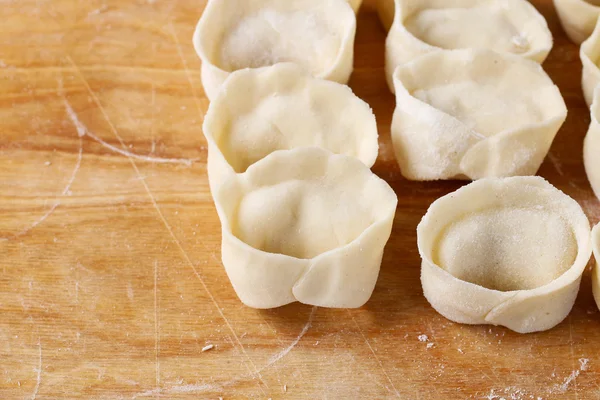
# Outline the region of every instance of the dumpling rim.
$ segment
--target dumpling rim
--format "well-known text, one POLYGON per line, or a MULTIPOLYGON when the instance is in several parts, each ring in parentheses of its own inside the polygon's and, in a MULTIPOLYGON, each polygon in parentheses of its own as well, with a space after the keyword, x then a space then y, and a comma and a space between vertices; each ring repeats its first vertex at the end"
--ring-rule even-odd
MULTIPOLYGON (((211 100, 216 96, 222 83, 229 75, 236 71, 228 71, 217 64, 213 63, 213 57, 208 55, 203 37, 205 26, 208 25, 213 15, 220 6, 226 6, 227 2, 233 0, 209 0, 196 26, 192 39, 194 48, 202 63, 201 70, 201 78, 206 96, 211 100)), ((340 39, 340 45, 334 61, 330 67, 325 71, 314 77, 335 81, 341 83, 347 83, 352 72, 354 55, 354 45, 357 26, 357 22, 356 15, 348 0, 332 0, 338 3, 343 13, 338 14, 339 17, 347 16, 345 21, 340 20, 340 24, 347 24, 340 39), (345 71, 335 71, 344 65, 348 60, 343 59, 350 57, 348 68, 341 68, 345 71)))
MULTIPOLYGON (((396 199, 392 202, 397 204, 397 198, 395 193, 386 181, 380 178, 361 162, 357 159, 353 157, 341 154, 337 154, 323 148, 315 146, 306 146, 287 150, 278 150, 272 153, 250 166, 244 173, 240 173, 235 177, 228 178, 229 183, 233 179, 237 179, 243 182, 244 186, 249 184, 250 177, 256 174, 255 170, 259 168, 265 168, 261 165, 267 164, 278 158, 304 156, 301 153, 309 152, 322 153, 321 155, 327 155, 329 159, 335 158, 346 159, 347 162, 362 166, 371 173, 373 177, 378 179, 378 182, 383 183, 382 187, 382 195, 386 192, 390 195, 390 200, 396 199)), ((349 243, 321 253, 315 257, 307 258, 301 258, 279 253, 273 253, 253 247, 234 235, 231 229, 229 218, 223 210, 219 202, 215 200, 215 205, 220 216, 222 216, 221 221, 223 227, 227 227, 227 230, 223 229, 223 233, 230 234, 234 239, 247 248, 264 254, 277 256, 295 260, 310 261, 341 251, 346 247, 353 245, 366 235, 385 222, 384 218, 380 218, 373 222, 359 235, 349 243)), ((227 190, 224 186, 219 188, 215 196, 219 199, 223 194, 221 193, 227 190)), ((390 203, 390 210, 395 212, 396 206, 392 208, 390 203)))
POLYGON ((592 275, 592 285, 593 295, 597 306, 600 310, 600 222, 592 229, 592 236, 593 252, 595 259, 595 264, 593 268, 592 275))
POLYGON ((591 122, 584 141, 583 158, 587 177, 589 182, 596 197, 600 200, 600 162, 597 157, 593 157, 594 151, 596 148, 600 149, 600 123, 599 119, 600 115, 600 86, 597 86, 594 92, 594 99, 590 108, 591 122))
POLYGON ((581 15, 587 12, 596 13, 596 17, 592 19, 600 18, 600 5, 595 5, 583 0, 553 0, 554 5, 563 29, 571 41, 576 44, 580 44, 586 40, 585 33, 581 32, 581 18, 578 18, 575 14, 581 15))
MULTIPOLYGON (((315 85, 321 85, 343 90, 348 97, 346 101, 360 103, 368 113, 373 130, 369 132, 362 132, 363 137, 369 140, 373 151, 368 158, 363 159, 355 157, 370 169, 375 163, 379 153, 378 132, 376 117, 370 105, 354 93, 350 87, 328 80, 314 77, 295 63, 278 63, 271 66, 258 68, 248 68, 236 71, 226 79, 216 97, 210 103, 203 122, 202 130, 208 144, 209 157, 207 161, 210 186, 213 190, 225 180, 227 175, 242 174, 234 169, 216 141, 214 135, 214 127, 221 115, 220 107, 227 107, 228 88, 232 85, 236 85, 241 78, 247 79, 248 74, 252 75, 253 82, 256 87, 260 75, 275 75, 285 73, 292 73, 297 74, 298 78, 306 79, 308 83, 315 85)), ((252 163, 248 168, 260 161, 252 163)))
MULTIPOLYGON (((425 293, 427 290, 425 280, 432 280, 434 273, 449 286, 449 283, 478 293, 478 295, 494 299, 490 301, 493 305, 485 315, 473 316, 479 322, 458 321, 442 313, 437 307, 446 305, 434 304, 426 293, 424 294, 434 309, 445 317, 458 323, 473 324, 484 324, 501 325, 520 333, 527 333, 550 329, 562 321, 568 313, 561 318, 557 323, 537 329, 537 327, 527 327, 527 321, 513 321, 509 322, 494 320, 497 314, 509 311, 513 309, 517 310, 524 301, 540 297, 567 289, 576 284, 575 297, 579 290, 579 283, 592 254, 591 231, 589 220, 580 205, 572 198, 539 176, 526 176, 528 177, 487 178, 476 181, 464 186, 453 192, 440 198, 433 202, 417 227, 417 239, 419 254, 422 260, 421 279, 425 293), (429 242, 434 242, 446 225, 440 227, 432 216, 436 209, 457 201, 475 188, 493 185, 495 189, 505 190, 507 183, 511 185, 526 185, 553 192, 552 196, 564 204, 565 214, 561 216, 571 228, 577 245, 577 255, 573 263, 563 274, 546 284, 535 288, 509 291, 503 291, 492 289, 460 279, 455 276, 434 262, 432 254, 435 246, 431 245, 431 252, 427 250, 429 242), (578 230, 585 231, 585 235, 579 234, 578 230)), ((464 290, 454 289, 453 294, 457 297, 464 296, 464 290)), ((449 306, 459 312, 463 311, 451 305, 449 306)))
MULTIPOLYGON (((396 107, 393 114, 391 134, 396 159, 401 167, 401 172, 404 177, 410 180, 426 181, 456 179, 476 180, 490 176, 473 170, 472 166, 465 165, 466 160, 483 144, 495 141, 509 140, 512 134, 516 135, 525 130, 542 129, 556 131, 551 136, 550 144, 554 140, 566 118, 568 110, 559 88, 545 71, 542 66, 534 61, 512 54, 500 53, 487 49, 462 49, 431 52, 403 65, 398 66, 394 72, 393 79, 396 90, 396 107), (421 64, 436 63, 436 58, 454 57, 458 60, 479 57, 496 57, 528 69, 533 73, 538 74, 554 92, 557 106, 553 117, 548 117, 542 122, 530 123, 519 128, 501 131, 487 137, 469 128, 459 119, 415 97, 406 88, 400 76, 403 71, 420 70, 417 66, 421 64), (439 174, 425 178, 420 172, 418 177, 413 173, 414 167, 409 174, 403 167, 398 155, 397 146, 403 148, 406 152, 410 152, 411 146, 401 147, 395 138, 401 133, 396 133, 395 122, 396 118, 400 118, 396 114, 407 108, 401 97, 409 98, 415 104, 409 108, 413 109, 417 106, 421 109, 436 114, 454 126, 459 127, 470 136, 475 138, 473 142, 464 153, 456 167, 460 174, 451 176, 444 176, 447 174, 439 174)), ((536 170, 541 166, 543 158, 536 170)), ((548 154, 546 150, 544 157, 548 154)), ((514 170, 513 174, 506 177, 515 175, 514 170)), ((448 130, 446 126, 444 130, 448 130)))
MULTIPOLYGON (((333 153, 325 149, 317 147, 302 147, 289 150, 277 150, 253 165, 244 173, 229 177, 223 186, 218 189, 215 198, 215 204, 222 228, 222 252, 223 264, 238 297, 245 304, 253 308, 264 309, 278 307, 295 302, 325 307, 340 308, 356 308, 365 304, 372 295, 379 273, 384 249, 390 237, 398 200, 394 191, 387 182, 380 178, 361 162, 353 157, 333 153), (380 213, 381 217, 375 220, 350 242, 321 253, 314 257, 305 259, 279 253, 272 253, 253 247, 233 234, 231 227, 231 218, 224 209, 222 198, 233 189, 245 185, 248 175, 256 174, 269 163, 282 159, 305 156, 312 157, 326 157, 329 164, 333 158, 352 165, 352 169, 363 171, 364 175, 374 180, 381 189, 381 194, 387 197, 386 201, 376 202, 378 207, 388 207, 380 213), (340 261, 344 261, 343 265, 344 269, 352 270, 357 267, 352 262, 360 262, 360 258, 363 254, 362 244, 371 245, 380 255, 379 261, 371 259, 369 263, 360 265, 360 271, 363 277, 368 275, 368 279, 359 281, 353 276, 340 278, 336 281, 323 283, 327 287, 326 294, 319 292, 310 294, 310 284, 324 267, 331 270, 339 269, 340 261), (260 287, 249 288, 246 280, 235 275, 235 271, 243 270, 243 274, 253 269, 243 263, 251 258, 255 265, 254 269, 268 270, 284 275, 293 269, 297 277, 282 290, 288 293, 284 297, 279 290, 277 299, 272 298, 271 291, 265 291, 265 287, 273 287, 272 277, 261 274, 260 287), (339 279, 345 280, 353 294, 351 299, 344 293, 340 294, 339 288, 332 287, 339 279), (230 256, 229 250, 237 253, 230 256), (357 286, 361 289, 356 291, 357 286)), ((239 199, 233 199, 237 204, 243 198, 242 194, 239 199)), ((278 281, 275 288, 281 289, 278 281)), ((366 257, 373 254, 367 251, 366 257)))
POLYGON ((600 16, 591 35, 581 44, 580 51, 580 58, 583 66, 582 73, 582 87, 586 103, 589 107, 592 105, 594 96, 594 90, 600 83, 600 67, 592 59, 600 60, 600 16))
MULTIPOLYGON (((409 62, 432 51, 449 51, 475 49, 470 47, 462 48, 448 49, 435 46, 428 43, 418 38, 406 28, 402 14, 403 10, 404 0, 394 0, 394 13, 391 25, 386 38, 385 65, 386 74, 390 91, 395 93, 392 77, 397 67, 402 65, 394 62, 391 48, 395 48, 393 33, 396 30, 401 35, 414 43, 418 53, 409 62)), ((544 62, 552 49, 554 42, 552 33, 548 26, 546 19, 542 15, 529 1, 523 0, 510 0, 514 4, 520 4, 522 8, 532 16, 532 20, 538 23, 541 29, 545 31, 545 42, 540 44, 540 46, 527 52, 519 54, 508 52, 501 53, 513 55, 534 61, 540 64, 544 62)))

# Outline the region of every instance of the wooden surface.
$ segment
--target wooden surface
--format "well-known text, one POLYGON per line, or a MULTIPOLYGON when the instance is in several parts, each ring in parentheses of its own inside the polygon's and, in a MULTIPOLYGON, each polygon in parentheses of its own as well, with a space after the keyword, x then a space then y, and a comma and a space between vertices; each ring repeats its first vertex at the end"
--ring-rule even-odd
MULTIPOLYGON (((387 91, 382 67, 385 35, 369 0, 359 15, 353 90, 375 108, 381 135, 381 154, 374 171, 389 182, 399 195, 399 208, 375 293, 367 306, 357 310, 331 310, 296 304, 269 311, 252 310, 239 303, 220 263, 220 229, 208 188, 205 164, 207 153, 200 126, 208 104, 199 80, 199 62, 191 45, 191 35, 205 3, 199 0, 0 0, 0 399, 118 398, 217 399, 251 398, 268 399, 466 399, 600 399, 600 315, 592 299, 588 272, 574 310, 565 322, 550 332, 521 336, 502 328, 460 326, 437 315, 422 296, 415 228, 431 201, 457 188, 460 183, 414 183, 403 180, 394 160, 388 133, 395 99, 387 91)), ((557 43, 545 66, 562 91, 570 113, 540 173, 582 204, 594 224, 600 219, 600 204, 593 196, 583 170, 581 150, 589 119, 580 88, 580 65, 577 46, 568 42, 560 27, 550 0, 533 1, 548 19, 557 43)))

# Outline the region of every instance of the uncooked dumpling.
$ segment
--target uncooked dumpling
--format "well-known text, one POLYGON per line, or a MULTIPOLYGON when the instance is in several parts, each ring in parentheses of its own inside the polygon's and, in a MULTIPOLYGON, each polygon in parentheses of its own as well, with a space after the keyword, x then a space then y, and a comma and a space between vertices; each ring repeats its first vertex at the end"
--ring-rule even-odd
POLYGON ((279 62, 295 62, 315 76, 346 84, 352 71, 354 38, 356 29, 356 17, 346 0, 210 0, 197 26, 194 36, 194 46, 202 62, 202 80, 206 95, 211 100, 215 97, 219 88, 230 73, 240 69, 269 66, 279 62))
POLYGON ((390 235, 398 198, 387 183, 376 176, 363 163, 352 157, 334 154, 315 146, 296 149, 277 151, 251 166, 244 174, 230 176, 215 194, 215 202, 222 226, 222 261, 233 286, 243 303, 253 308, 273 308, 297 301, 316 306, 350 308, 362 306, 370 297, 378 276, 384 247, 390 235))
POLYGON ((576 44, 580 44, 592 34, 600 13, 600 0, 553 0, 562 25, 569 38, 576 44))
POLYGON ((470 49, 430 53, 412 62, 399 67, 394 74, 397 104, 391 127, 393 144, 402 174, 410 180, 472 179, 535 174, 547 153, 556 134, 566 118, 567 110, 560 92, 539 64, 521 57, 484 50, 470 49))
POLYGON ((229 175, 244 172, 248 167, 274 151, 306 146, 320 146, 333 152, 356 157, 368 167, 374 165, 378 152, 378 137, 375 117, 368 104, 354 95, 349 87, 337 83, 315 78, 295 64, 281 63, 270 67, 240 70, 230 75, 224 84, 223 88, 209 106, 203 128, 209 146, 208 173, 212 191, 229 175))
POLYGON ((592 279, 592 285, 594 297, 597 305, 600 309, 600 224, 598 224, 593 230, 592 234, 593 250, 596 263, 593 270, 592 279))
POLYGON ((470 184, 434 202, 417 228, 419 250, 422 260, 421 278, 425 297, 438 312, 447 318, 458 323, 501 325, 522 333, 547 330, 561 322, 570 312, 578 292, 582 274, 591 256, 590 224, 581 207, 572 199, 540 177, 514 177, 510 178, 487 178, 470 184))
POLYGON ((591 123, 584 142, 584 163, 588 178, 595 194, 600 200, 600 121, 600 86, 596 88, 593 103, 591 107, 591 123))
POLYGON ((589 107, 592 104, 594 95, 594 90, 600 83, 600 18, 592 34, 588 39, 584 41, 580 48, 580 57, 583 65, 582 80, 582 85, 585 99, 589 107))
POLYGON ((395 16, 386 41, 386 73, 391 90, 393 91, 392 75, 396 67, 413 60, 424 54, 441 49, 449 50, 474 48, 481 49, 489 49, 505 54, 514 54, 542 63, 552 48, 552 36, 543 17, 527 0, 395 0, 395 16))

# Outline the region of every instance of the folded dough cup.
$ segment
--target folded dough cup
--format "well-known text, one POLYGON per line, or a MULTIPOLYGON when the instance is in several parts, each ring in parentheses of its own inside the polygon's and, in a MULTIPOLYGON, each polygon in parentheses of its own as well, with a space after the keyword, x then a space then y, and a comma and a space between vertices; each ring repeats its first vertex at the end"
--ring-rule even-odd
POLYGON ((577 44, 581 44, 585 40, 592 34, 597 21, 600 16, 600 1, 596 0, 554 0, 554 4, 564 30, 571 41, 577 44))
POLYGON ((599 65, 600 61, 600 20, 599 18, 594 30, 589 38, 583 42, 580 48, 580 57, 583 65, 582 80, 582 85, 584 96, 589 107, 592 104, 594 95, 594 90, 600 83, 600 69, 599 65))
POLYGON ((595 88, 594 96, 594 100, 591 107, 591 123, 584 142, 584 164, 587 175, 592 188, 599 200, 600 198, 600 124, 599 120, 600 116, 600 86, 595 88))
POLYGON ((593 294, 597 305, 600 309, 600 223, 593 230, 592 235, 593 249, 595 260, 595 266, 593 270, 592 277, 592 284, 593 294))
POLYGON ((317 77, 346 84, 353 69, 353 50, 356 27, 356 17, 347 0, 210 0, 196 28, 193 40, 196 51, 202 62, 201 78, 207 97, 212 100, 229 74, 239 69, 265 67, 280 62, 295 62, 317 77))
POLYGON ((434 51, 464 49, 489 49, 505 54, 514 54, 541 63, 545 60, 553 45, 552 35, 543 16, 527 0, 395 0, 395 14, 386 42, 386 74, 390 90, 394 91, 392 76, 397 67, 414 60, 420 56, 434 51))
POLYGON ((539 64, 521 57, 484 50, 465 50, 443 51, 428 54, 397 68, 394 77, 397 103, 392 122, 391 133, 397 160, 405 177, 412 180, 474 179, 536 174, 558 131, 566 119, 567 109, 560 92, 539 64))
POLYGON ((370 298, 378 276, 384 248, 389 238, 397 204, 397 197, 387 183, 376 176, 363 163, 352 157, 334 154, 321 148, 307 147, 298 149, 277 151, 249 167, 245 173, 232 176, 215 192, 215 201, 222 225, 222 261, 236 293, 244 304, 256 308, 273 308, 297 301, 307 304, 325 307, 353 308, 362 306, 370 298))
POLYGON ((270 67, 240 70, 230 75, 222 89, 211 103, 204 120, 203 131, 207 139, 209 152, 207 165, 210 184, 212 193, 230 175, 244 172, 248 167, 274 151, 299 147, 318 146, 336 153, 356 157, 369 168, 375 163, 378 153, 378 135, 375 117, 369 105, 354 94, 348 86, 315 78, 293 63, 281 63, 270 67), (347 119, 340 116, 352 116, 347 119))
POLYGON ((526 333, 547 330, 561 322, 571 310, 578 292, 582 275, 591 255, 590 224, 584 212, 576 202, 540 177, 514 177, 510 178, 487 178, 470 184, 434 202, 417 228, 419 252, 422 258, 421 280, 425 297, 437 312, 456 323, 501 325, 519 333, 526 333))

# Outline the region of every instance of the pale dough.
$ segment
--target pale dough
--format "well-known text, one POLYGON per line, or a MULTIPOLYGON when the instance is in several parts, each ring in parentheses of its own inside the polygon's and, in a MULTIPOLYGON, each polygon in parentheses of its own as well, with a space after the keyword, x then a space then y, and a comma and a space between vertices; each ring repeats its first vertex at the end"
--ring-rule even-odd
POLYGON ((394 75, 397 103, 393 118, 391 131, 394 148, 403 176, 412 180, 467 179, 535 174, 547 153, 556 134, 566 118, 567 110, 560 92, 538 63, 516 56, 496 53, 490 50, 469 49, 430 53, 397 69, 394 75))
POLYGON ((377 279, 384 247, 390 235, 398 198, 387 183, 376 176, 363 163, 352 157, 334 154, 321 148, 306 147, 290 150, 276 151, 249 167, 245 173, 230 176, 214 193, 215 202, 222 226, 222 251, 223 263, 236 292, 244 304, 257 308, 273 308, 296 301, 317 306, 351 308, 362 306, 370 297, 377 279))
POLYGON ((546 330, 561 322, 569 313, 577 295, 582 274, 591 256, 590 225, 585 213, 576 202, 540 177, 514 177, 510 178, 486 178, 470 184, 434 202, 417 228, 419 250, 422 260, 421 279, 425 296, 436 310, 450 320, 461 323, 501 325, 522 333, 546 330))
POLYGON ((594 30, 589 38, 583 42, 580 48, 580 57, 583 65, 582 80, 582 85, 584 96, 589 107, 592 104, 594 95, 594 90, 600 83, 600 20, 599 18, 594 30))
POLYGON ((516 54, 540 63, 544 61, 552 47, 552 35, 543 16, 526 0, 395 0, 395 6, 384 0, 380 0, 379 9, 384 25, 388 24, 390 11, 395 9, 395 15, 386 42, 386 73, 390 90, 394 90, 392 76, 396 68, 430 52, 441 50, 470 49, 489 49, 506 54, 516 54))
POLYGON ((289 63, 281 63, 270 67, 240 70, 230 75, 222 89, 210 105, 204 121, 203 130, 209 146, 208 173, 212 191, 229 175, 244 172, 248 167, 276 150, 288 149, 306 146, 318 146, 334 152, 355 157, 369 167, 374 164, 378 153, 378 135, 375 117, 369 105, 353 94, 349 87, 330 81, 314 78, 297 65, 289 63))
POLYGON ((354 38, 356 29, 356 18, 348 2, 344 0, 331 0, 324 2, 320 0, 210 0, 197 26, 194 36, 194 46, 202 62, 202 80, 206 95, 210 100, 214 99, 220 87, 230 73, 240 69, 269 66, 279 62, 295 62, 315 76, 346 84, 352 71, 354 38))
POLYGON ((592 235, 593 249, 595 260, 595 264, 592 275, 592 284, 593 294, 597 305, 600 309, 600 223, 593 230, 592 235))
POLYGON ((584 163, 587 175, 592 188, 599 200, 600 198, 600 114, 600 86, 595 89, 594 100, 591 107, 591 123, 584 142, 584 163))
POLYGON ((600 0, 553 0, 562 25, 570 40, 577 44, 581 44, 585 40, 592 34, 600 13, 600 0))

